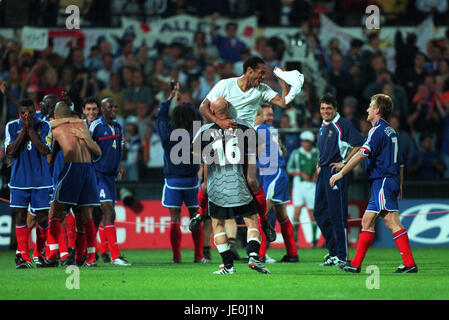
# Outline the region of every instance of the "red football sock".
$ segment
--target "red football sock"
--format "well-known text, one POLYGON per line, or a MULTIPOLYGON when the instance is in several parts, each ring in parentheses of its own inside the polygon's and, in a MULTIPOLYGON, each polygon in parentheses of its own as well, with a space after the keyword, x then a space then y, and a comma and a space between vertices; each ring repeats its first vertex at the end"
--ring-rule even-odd
POLYGON ((42 254, 42 252, 45 247, 46 242, 47 238, 47 228, 42 228, 38 223, 36 226, 36 243, 34 249, 33 256, 36 257, 41 256, 42 254))
POLYGON ((408 267, 411 267, 415 265, 415 262, 410 248, 408 234, 407 236, 407 231, 404 229, 402 229, 393 234, 393 238, 399 251, 401 255, 403 260, 403 264, 408 267))
POLYGON ((85 256, 86 240, 86 232, 76 231, 76 239, 75 243, 76 255, 76 260, 77 262, 82 260, 85 256))
POLYGON ((259 188, 256 192, 253 193, 255 201, 256 201, 256 205, 261 221, 262 224, 266 222, 268 218, 267 213, 267 208, 266 197, 261 184, 259 188))
POLYGON ((199 212, 198 212, 202 217, 206 212, 207 214, 208 204, 208 195, 204 193, 203 193, 202 189, 203 185, 202 183, 199 189, 198 196, 199 212))
POLYGON ((86 236, 87 252, 86 261, 87 263, 91 263, 95 261, 96 240, 96 232, 95 225, 93 219, 91 219, 85 224, 86 236))
POLYGON ((192 236, 194 244, 194 258, 198 260, 202 260, 203 258, 203 254, 202 247, 203 249, 204 236, 203 227, 201 224, 200 226, 196 231, 192 232, 192 236))
POLYGON ((59 245, 59 254, 61 259, 64 260, 68 255, 68 249, 67 247, 68 239, 66 231, 66 228, 61 226, 58 243, 59 245))
POLYGON ((47 245, 46 258, 49 259, 53 260, 58 259, 59 247, 59 238, 61 227, 60 221, 58 218, 52 217, 53 218, 49 218, 49 222, 47 236, 47 245))
POLYGON ((182 235, 179 222, 171 222, 170 225, 170 239, 172 248, 173 256, 173 260, 180 260, 181 258, 181 239, 182 235))
POLYGON ((281 221, 280 222, 281 230, 288 257, 294 257, 298 255, 295 241, 294 236, 294 231, 293 226, 289 218, 288 217, 281 221))
POLYGON ((360 234, 359 233, 359 238, 357 246, 356 253, 354 257, 351 261, 351 264, 355 267, 360 267, 369 248, 374 240, 375 232, 370 231, 366 230, 362 230, 360 234))
POLYGON ((120 255, 120 253, 117 242, 116 229, 114 224, 105 224, 104 227, 105 236, 106 240, 107 240, 111 255, 111 259, 113 260, 117 259, 120 255))
POLYGON ((261 236, 261 240, 259 252, 259 257, 261 260, 264 256, 265 257, 267 249, 267 239, 265 234, 261 228, 261 222, 259 218, 258 220, 259 232, 261 236))
POLYGON ((75 244, 76 238, 76 229, 75 218, 73 214, 72 213, 68 213, 66 216, 66 230, 68 241, 68 247, 73 248, 77 247, 76 246, 75 244))
POLYGON ((29 233, 29 229, 24 225, 16 225, 16 233, 17 245, 17 249, 16 253, 20 253, 21 254, 23 259, 28 261, 32 261, 29 255, 29 241, 28 237, 29 233))
POLYGON ((108 243, 105 234, 104 227, 100 225, 98 231, 100 239, 100 254, 102 254, 108 252, 108 243))

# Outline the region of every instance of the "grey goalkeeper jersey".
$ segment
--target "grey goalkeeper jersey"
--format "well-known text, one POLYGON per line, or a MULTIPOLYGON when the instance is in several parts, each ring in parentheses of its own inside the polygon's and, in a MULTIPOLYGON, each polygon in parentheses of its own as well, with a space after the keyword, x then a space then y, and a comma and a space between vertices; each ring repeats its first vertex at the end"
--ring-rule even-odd
POLYGON ((245 120, 235 119, 238 125, 236 130, 222 130, 219 126, 214 123, 202 126, 193 140, 194 148, 196 143, 201 143, 201 154, 203 161, 207 166, 207 192, 209 200, 216 205, 223 207, 235 207, 244 205, 250 203, 254 197, 249 189, 244 172, 245 156, 256 155, 255 146, 257 133, 245 120))

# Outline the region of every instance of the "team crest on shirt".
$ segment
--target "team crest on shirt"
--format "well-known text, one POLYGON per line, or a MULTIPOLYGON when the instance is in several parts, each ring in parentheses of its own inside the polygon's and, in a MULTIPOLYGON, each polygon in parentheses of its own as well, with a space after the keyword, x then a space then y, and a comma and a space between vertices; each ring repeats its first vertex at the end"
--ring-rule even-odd
POLYGON ((328 137, 331 137, 333 132, 331 131, 333 130, 329 130, 328 135, 328 137))

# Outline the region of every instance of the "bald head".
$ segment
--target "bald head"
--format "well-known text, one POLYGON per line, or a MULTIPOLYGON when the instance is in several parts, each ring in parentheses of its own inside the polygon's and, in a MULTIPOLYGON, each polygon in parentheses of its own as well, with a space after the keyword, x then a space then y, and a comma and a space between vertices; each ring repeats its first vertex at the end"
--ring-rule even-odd
POLYGON ((228 112, 229 107, 229 103, 222 97, 218 97, 211 101, 210 107, 212 112, 216 115, 226 116, 228 112))
POLYGON ((72 116, 72 112, 70 108, 65 102, 61 101, 57 103, 56 104, 54 113, 56 119, 61 118, 70 117, 72 116))

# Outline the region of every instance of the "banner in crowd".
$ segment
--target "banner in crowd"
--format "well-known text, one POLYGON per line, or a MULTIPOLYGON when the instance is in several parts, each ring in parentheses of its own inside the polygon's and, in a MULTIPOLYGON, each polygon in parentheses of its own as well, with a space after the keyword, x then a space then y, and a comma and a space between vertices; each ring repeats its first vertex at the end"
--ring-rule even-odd
MULTIPOLYGON (((399 202, 399 210, 401 223, 407 231, 411 247, 429 247, 431 246, 442 247, 440 246, 449 247, 449 199, 414 199, 412 200, 403 200, 399 202)), ((386 247, 396 247, 391 232, 385 226, 384 221, 378 221, 376 228, 376 235, 373 246, 386 247)))
MULTIPOLYGON (((122 17, 122 30, 132 28, 136 35, 135 44, 139 45, 143 42, 152 47, 157 41, 169 44, 174 42, 178 42, 187 45, 192 45, 194 34, 198 31, 203 31, 209 38, 210 30, 210 17, 203 18, 187 15, 178 15, 166 18, 147 24, 130 18, 122 17)), ((237 19, 218 18, 216 21, 216 30, 217 34, 226 35, 225 30, 226 24, 231 21, 237 23, 237 36, 249 46, 253 45, 255 41, 257 28, 257 17, 253 16, 245 18, 237 19)))

